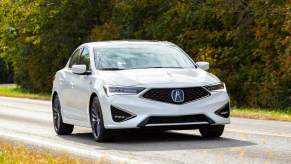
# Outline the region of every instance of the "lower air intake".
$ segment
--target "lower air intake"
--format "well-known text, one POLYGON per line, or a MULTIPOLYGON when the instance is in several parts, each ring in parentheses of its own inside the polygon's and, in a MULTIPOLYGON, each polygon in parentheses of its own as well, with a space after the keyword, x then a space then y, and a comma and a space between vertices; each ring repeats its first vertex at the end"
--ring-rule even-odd
POLYGON ((230 106, 228 102, 226 105, 225 105, 214 113, 222 117, 227 118, 230 116, 230 106))
POLYGON ((141 123, 140 122, 139 127, 150 125, 159 124, 165 124, 163 125, 170 124, 189 123, 193 123, 206 122, 209 124, 213 124, 215 122, 206 116, 202 114, 197 114, 199 115, 193 115, 175 116, 153 116, 149 117, 141 123))

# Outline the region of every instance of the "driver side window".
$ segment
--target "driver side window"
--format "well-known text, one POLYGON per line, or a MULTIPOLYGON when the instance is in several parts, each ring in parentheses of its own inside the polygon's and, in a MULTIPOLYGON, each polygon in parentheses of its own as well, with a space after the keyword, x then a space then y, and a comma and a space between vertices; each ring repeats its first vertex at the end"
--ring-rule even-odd
POLYGON ((87 71, 90 71, 91 70, 90 61, 89 49, 85 47, 84 48, 80 56, 80 60, 79 64, 86 65, 87 71))
POLYGON ((74 65, 78 64, 80 59, 80 54, 81 50, 79 47, 79 49, 75 51, 71 58, 69 65, 69 68, 72 68, 72 65, 74 65))

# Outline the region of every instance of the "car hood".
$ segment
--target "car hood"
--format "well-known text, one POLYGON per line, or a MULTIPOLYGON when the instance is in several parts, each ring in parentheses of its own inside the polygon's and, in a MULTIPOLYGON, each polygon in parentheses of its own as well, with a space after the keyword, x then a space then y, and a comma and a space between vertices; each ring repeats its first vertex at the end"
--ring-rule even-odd
POLYGON ((107 85, 133 86, 139 85, 162 84, 171 84, 175 83, 180 84, 197 86, 198 85, 204 85, 217 83, 221 81, 215 76, 203 70, 198 68, 188 69, 154 68, 152 69, 133 69, 129 70, 107 71, 100 71, 99 73, 102 78, 107 85))

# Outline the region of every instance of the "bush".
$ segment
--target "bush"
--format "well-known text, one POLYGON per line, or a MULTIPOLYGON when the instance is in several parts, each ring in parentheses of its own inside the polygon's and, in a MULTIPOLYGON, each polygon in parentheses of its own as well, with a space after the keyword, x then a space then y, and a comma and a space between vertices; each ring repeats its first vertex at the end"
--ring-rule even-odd
POLYGON ((83 42, 85 42, 92 26, 98 24, 98 15, 99 4, 94 0, 75 2, 77 1, 53 1, 49 2, 41 0, 30 0, 11 2, 13 1, 2 1, 0 9, 0 14, 2 10, 0 26, 2 24, 1 33, 1 38, 2 56, 9 56, 13 63, 15 70, 15 82, 24 88, 36 91, 45 91, 47 92, 51 90, 52 82, 53 77, 56 71, 62 68, 75 48, 83 42))

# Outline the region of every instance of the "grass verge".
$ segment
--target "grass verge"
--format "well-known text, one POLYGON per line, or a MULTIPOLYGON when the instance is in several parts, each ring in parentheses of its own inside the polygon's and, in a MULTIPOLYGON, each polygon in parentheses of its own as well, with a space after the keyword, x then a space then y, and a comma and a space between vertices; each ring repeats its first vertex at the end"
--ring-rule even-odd
POLYGON ((246 118, 260 119, 271 120, 290 121, 291 121, 291 109, 282 110, 278 109, 279 110, 269 109, 268 109, 250 108, 236 108, 231 111, 231 116, 241 117, 246 118))
POLYGON ((9 144, 0 142, 0 163, 3 164, 40 164, 38 163, 45 164, 82 164, 92 164, 90 163, 97 164, 105 164, 110 162, 108 160, 102 159, 95 161, 73 157, 68 155, 62 154, 64 155, 53 155, 47 152, 39 151, 28 148, 24 146, 16 145, 9 144))
POLYGON ((5 85, 1 86, 0 84, 0 96, 17 97, 24 98, 35 99, 46 100, 50 100, 50 94, 48 93, 36 93, 30 92, 26 90, 22 89, 19 87, 15 85, 5 85))

